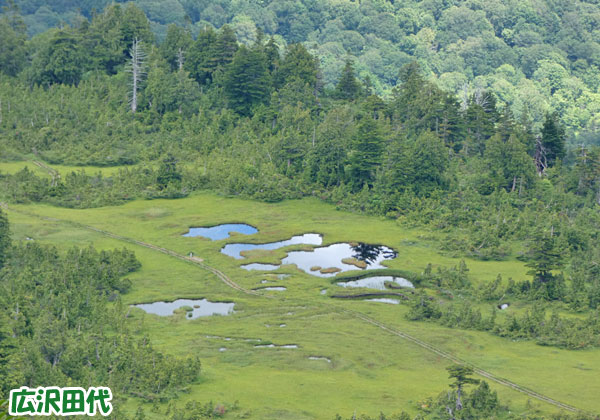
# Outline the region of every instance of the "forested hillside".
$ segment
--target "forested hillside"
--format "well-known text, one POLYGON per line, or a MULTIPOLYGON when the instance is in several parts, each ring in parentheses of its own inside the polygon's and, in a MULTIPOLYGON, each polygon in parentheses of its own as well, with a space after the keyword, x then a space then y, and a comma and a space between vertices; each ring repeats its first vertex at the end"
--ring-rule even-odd
MULTIPOLYGON (((401 299, 385 321, 430 329, 457 328, 487 339, 538 343, 558 352, 586 349, 593 356, 600 344, 600 136, 599 4, 569 1, 435 1, 407 2, 363 1, 141 1, 136 2, 5 0, 0 27, 0 201, 11 217, 15 214, 22 241, 11 241, 7 219, 0 212, 0 374, 8 379, 0 385, 0 397, 19 383, 105 381, 125 395, 149 401, 166 402, 198 379, 198 359, 179 359, 153 349, 126 318, 120 297, 132 286, 125 276, 141 268, 132 251, 73 247, 70 251, 57 249, 27 237, 33 218, 88 230, 118 238, 110 229, 126 230, 119 239, 173 256, 220 276, 215 282, 258 300, 266 290, 253 274, 206 242, 181 242, 180 228, 233 219, 221 196, 249 199, 238 205, 250 214, 236 214, 234 221, 260 225, 267 241, 330 228, 325 240, 355 241, 341 234, 359 215, 366 227, 352 233, 378 245, 384 239, 412 253, 411 269, 386 267, 415 286, 414 290, 381 292, 401 299), (294 222, 283 229, 273 220, 290 216, 294 222), (240 277, 243 287, 226 277, 231 272, 240 277), (60 220, 58 210, 80 221, 60 220), (147 200, 162 203, 151 209, 147 200), (24 210, 34 206, 37 216, 24 210)), ((326 294, 332 283, 295 290, 289 281, 286 300, 268 299, 286 310, 296 300, 307 310, 329 311, 328 299, 361 297, 326 294)), ((481 416, 508 418, 509 414, 485 383, 465 394, 466 419, 481 416)), ((168 292, 216 286, 175 270, 168 292)), ((188 418, 212 417, 218 408, 185 400, 188 418)), ((447 411, 450 393, 420 406, 436 419, 447 411)), ((259 314, 265 301, 242 308, 236 321, 259 314)), ((253 365, 253 351, 215 350, 243 358, 239 365, 253 365)), ((158 329, 163 346, 172 331, 188 338, 174 323, 158 329)), ((160 278, 137 278, 159 298, 160 278)), ((272 264, 284 252, 249 253, 249 258, 266 257, 272 264)), ((287 267, 299 284, 311 274, 287 267)), ((171 406, 162 418, 187 418, 171 406)), ((151 271, 159 268, 153 257, 146 256, 151 271)), ((275 322, 264 319, 256 335, 275 322)), ((325 342, 351 349, 358 344, 325 342)), ((261 338, 260 349, 276 345, 261 338)), ((214 336, 204 333, 193 345, 214 336)), ((326 356, 319 360, 337 368, 326 356)))
MULTIPOLYGON (((381 0, 357 1, 319 1, 307 0, 285 1, 226 0, 212 1, 178 0, 138 0, 134 2, 148 15, 151 30, 161 42, 167 37, 168 24, 174 23, 186 29, 195 37, 207 28, 218 28, 229 25, 241 43, 250 46, 257 40, 257 30, 274 37, 280 47, 294 43, 303 43, 320 61, 319 77, 326 88, 334 86, 348 56, 353 57, 359 78, 371 85, 376 93, 390 97, 393 88, 401 83, 397 73, 400 67, 415 60, 419 62, 426 78, 436 82, 439 87, 457 94, 460 102, 464 104, 472 93, 480 89, 489 90, 495 94, 499 104, 509 106, 518 119, 524 113, 529 114, 536 129, 541 127, 545 112, 559 112, 569 134, 580 134, 576 142, 598 143, 600 121, 600 43, 600 6, 596 1, 502 0, 439 1, 435 0, 394 2, 381 0)), ((30 36, 61 25, 79 26, 84 18, 91 19, 112 1, 61 1, 17 0, 30 36)))

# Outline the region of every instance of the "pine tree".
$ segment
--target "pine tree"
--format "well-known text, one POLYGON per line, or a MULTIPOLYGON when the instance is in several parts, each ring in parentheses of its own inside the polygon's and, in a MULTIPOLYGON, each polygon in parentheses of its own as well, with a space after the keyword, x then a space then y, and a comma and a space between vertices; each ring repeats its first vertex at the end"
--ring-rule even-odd
POLYGON ((527 274, 532 275, 535 281, 542 283, 547 283, 554 279, 552 271, 563 267, 563 258, 561 253, 556 244, 556 235, 552 232, 540 232, 535 235, 529 251, 530 261, 525 265, 531 269, 527 274))
POLYGON ((208 29, 201 31, 198 35, 196 40, 190 48, 186 59, 184 63, 184 67, 197 82, 202 85, 207 85, 212 81, 212 77, 214 70, 215 59, 213 58, 214 46, 217 41, 217 34, 210 26, 208 29))
POLYGON ((547 162, 549 166, 553 166, 557 159, 562 159, 565 155, 565 131, 558 119, 558 115, 555 113, 551 114, 546 114, 541 133, 542 137, 541 139, 542 145, 545 151, 547 162))
POLYGON ((360 96, 361 92, 361 88, 360 84, 356 78, 354 73, 355 73, 354 67, 351 59, 347 59, 343 70, 341 76, 335 89, 335 96, 340 99, 351 100, 355 100, 360 96))
POLYGON ((461 398, 462 396, 462 391, 464 386, 470 384, 477 384, 481 381, 470 377, 473 373, 473 369, 471 367, 460 365, 455 364, 447 368, 449 374, 449 378, 455 381, 450 385, 452 388, 456 388, 457 392, 456 405, 456 410, 458 411, 462 410, 463 406, 461 398))
POLYGON ((10 233, 8 221, 5 215, 0 208, 0 268, 3 266, 6 260, 8 251, 11 244, 10 237, 10 233))
POLYGON ((236 53, 231 64, 227 67, 223 82, 224 91, 232 108, 241 115, 250 115, 252 110, 256 105, 266 102, 270 91, 270 77, 267 69, 266 58, 261 50, 254 48, 252 49, 242 46, 236 53))
POLYGON ((301 80, 307 84, 313 89, 317 82, 317 75, 318 67, 316 59, 310 54, 302 44, 293 44, 288 47, 287 52, 278 69, 275 75, 274 80, 275 87, 279 88, 295 79, 301 80))
POLYGON ((383 134, 379 123, 370 116, 363 116, 361 121, 358 126, 357 133, 352 150, 349 157, 349 178, 354 191, 359 191, 365 184, 372 186, 375 176, 375 170, 381 160, 381 154, 383 146, 383 134))
POLYGON ((183 67, 187 53, 193 42, 193 40, 189 31, 175 24, 170 24, 167 29, 167 34, 164 42, 161 44, 159 49, 162 56, 170 66, 172 71, 181 70, 183 67))

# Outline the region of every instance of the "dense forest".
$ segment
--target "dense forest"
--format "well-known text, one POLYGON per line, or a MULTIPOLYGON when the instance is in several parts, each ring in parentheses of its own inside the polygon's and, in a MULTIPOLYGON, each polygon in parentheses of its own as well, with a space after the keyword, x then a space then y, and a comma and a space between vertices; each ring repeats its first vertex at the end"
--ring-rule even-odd
MULTIPOLYGON (((591 1, 437 1, 405 2, 367 1, 139 1, 122 4, 106 1, 5 1, 0 26, 0 159, 7 161, 34 158, 53 164, 120 168, 112 176, 81 170, 43 178, 27 168, 13 174, 0 173, 0 199, 9 203, 47 203, 62 207, 85 208, 120 204, 133 199, 180 198, 202 189, 269 202, 312 196, 336 205, 339 209, 378 215, 408 226, 419 226, 443 235, 438 249, 447 255, 485 260, 500 260, 516 256, 530 267, 529 279, 502 279, 476 288, 464 262, 452 269, 426 269, 412 278, 427 290, 410 297, 408 318, 570 349, 600 347, 600 240, 600 93, 599 46, 600 5, 591 1), (502 298, 529 304, 525 313, 498 321, 496 311, 482 314, 471 302, 492 304, 502 298), (431 290, 443 298, 432 300, 431 290)), ((53 248, 33 244, 10 244, 6 219, 0 216, 0 374, 9 379, 0 385, 0 396, 16 384, 100 380, 127 394, 151 400, 173 394, 198 377, 200 362, 174 360, 153 349, 146 338, 133 339, 119 297, 130 287, 124 276, 140 266, 128 250, 71 249, 65 256, 53 248), (42 273, 46 281, 43 287, 36 281, 42 273)), ((504 410, 484 383, 465 396, 465 402, 494 416, 504 410)), ((214 406, 196 406, 200 413, 214 413, 214 406)), ((430 418, 446 406, 440 401, 430 418)))
MULTIPOLYGON (((178 24, 195 37, 207 28, 219 28, 228 24, 241 44, 249 46, 256 42, 258 31, 274 37, 280 47, 300 42, 320 61, 320 77, 325 87, 333 88, 348 56, 353 57, 359 78, 369 83, 377 94, 389 97, 394 87, 399 85, 398 68, 413 61, 419 62, 427 79, 434 81, 442 88, 458 95, 462 102, 466 102, 470 94, 479 89, 493 91, 500 104, 508 106, 519 119, 524 112, 530 116, 536 128, 540 128, 546 112, 559 112, 568 132, 579 135, 578 143, 599 143, 598 130, 600 122, 600 94, 599 45, 600 5, 592 0, 528 1, 435 0, 394 2, 381 0, 357 1, 331 1, 297 0, 293 1, 243 0, 196 1, 192 0, 136 0, 135 4, 148 16, 150 29, 161 42, 167 37, 169 24, 178 24)), ((27 34, 31 36, 62 25, 78 26, 84 19, 92 19, 113 1, 71 1, 15 0, 23 13, 27 34)))

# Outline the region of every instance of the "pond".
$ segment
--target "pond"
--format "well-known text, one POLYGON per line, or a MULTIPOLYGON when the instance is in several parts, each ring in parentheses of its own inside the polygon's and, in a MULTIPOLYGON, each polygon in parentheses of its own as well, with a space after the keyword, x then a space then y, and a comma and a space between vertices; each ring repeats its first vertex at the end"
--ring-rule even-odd
POLYGON ((310 233, 294 236, 287 240, 261 244, 237 243, 226 244, 220 251, 224 254, 230 256, 236 259, 241 259, 245 258, 240 254, 245 251, 258 250, 273 250, 292 245, 320 245, 322 242, 322 237, 320 234, 310 233))
POLYGON ((360 269, 382 269, 386 268, 380 262, 396 258, 397 254, 393 249, 380 245, 372 245, 364 243, 353 244, 347 243, 336 243, 328 246, 316 248, 311 251, 292 251, 282 260, 282 264, 294 264, 300 269, 310 274, 322 277, 328 277, 336 275, 336 273, 341 272, 360 269))
POLYGON ((399 301, 395 299, 387 298, 374 298, 370 299, 365 299, 365 301, 369 301, 376 302, 391 304, 399 304, 399 301))
POLYGON ((171 302, 161 301, 150 303, 131 305, 143 310, 148 313, 155 314, 161 316, 172 316, 175 310, 185 307, 186 313, 186 318, 193 319, 200 317, 215 315, 228 315, 233 313, 234 303, 222 302, 211 302, 205 299, 178 299, 171 302))
POLYGON ((297 349, 298 347, 298 345, 294 344, 278 345, 272 344, 267 344, 263 345, 256 345, 253 347, 258 348, 273 348, 292 349, 297 349))
POLYGON ((381 290, 386 290, 385 283, 388 282, 394 283, 402 287, 410 288, 414 288, 414 285, 408 280, 400 277, 386 276, 374 276, 346 282, 339 282, 336 284, 343 287, 358 288, 367 288, 381 290))
POLYGON ((251 270, 270 271, 275 270, 279 268, 279 267, 280 266, 271 264, 255 263, 250 263, 252 264, 241 265, 240 267, 246 270, 251 270))
POLYGON ((204 227, 190 228, 188 233, 181 235, 185 237, 196 237, 200 236, 214 240, 222 240, 230 237, 230 233, 234 232, 242 234, 249 235, 257 233, 259 231, 255 227, 245 224, 222 224, 211 227, 204 227))
POLYGON ((331 363, 331 360, 329 358, 322 356, 309 356, 308 359, 311 360, 322 360, 328 362, 326 363, 331 363))

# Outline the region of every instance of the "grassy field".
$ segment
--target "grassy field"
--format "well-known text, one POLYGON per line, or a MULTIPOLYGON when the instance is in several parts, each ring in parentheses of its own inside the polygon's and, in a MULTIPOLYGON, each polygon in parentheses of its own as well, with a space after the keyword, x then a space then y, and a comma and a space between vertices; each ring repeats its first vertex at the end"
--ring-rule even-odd
MULTIPOLYGON (((122 206, 82 210, 35 205, 10 206, 8 213, 16 241, 29 238, 61 247, 93 245, 98 248, 128 247, 136 252, 143 268, 130 276, 134 287, 124 298, 128 304, 180 298, 201 298, 235 302, 235 313, 229 316, 212 316, 190 321, 181 316, 157 317, 135 308, 131 322, 137 323, 139 330, 148 333, 157 347, 174 354, 196 354, 203 360, 203 380, 181 398, 180 406, 184 400, 212 401, 230 406, 237 400, 240 408, 231 415, 257 419, 330 419, 339 414, 410 411, 414 413, 423 400, 447 389, 447 360, 338 310, 349 307, 434 345, 496 375, 587 411, 600 411, 600 350, 569 351, 499 338, 486 333, 450 329, 431 324, 406 321, 407 306, 372 302, 335 300, 319 293, 324 288, 330 293, 348 291, 331 283, 331 279, 315 277, 286 265, 277 272, 292 274, 282 281, 269 274, 243 270, 238 267, 249 262, 275 262, 286 254, 282 251, 256 253, 251 259, 236 260, 218 252, 228 242, 269 242, 308 232, 321 233, 326 244, 351 240, 391 246, 399 253, 387 266, 420 273, 428 263, 454 267, 460 260, 441 255, 430 238, 436 233, 405 229, 393 221, 336 211, 333 207, 311 198, 270 204, 221 197, 208 193, 177 200, 134 201, 122 206), (144 247, 113 239, 75 224, 46 220, 34 215, 56 218, 94 227, 186 254, 192 252, 248 290, 262 286, 261 280, 288 288, 285 292, 262 292, 256 297, 233 289, 202 268, 144 247), (260 230, 252 236, 235 235, 223 241, 181 237, 189 228, 236 222, 249 223, 260 230), (252 339, 267 343, 299 345, 297 349, 255 348, 252 339), (309 360, 308 356, 323 356, 332 360, 309 360)), ((500 272, 504 278, 525 279, 527 268, 517 260, 485 262, 466 259, 473 283, 492 281, 500 272)), ((557 412, 554 407, 492 382, 501 399, 517 411, 557 412)), ((148 418, 165 418, 147 409, 148 418)), ((132 411, 137 402, 129 400, 132 411)))

